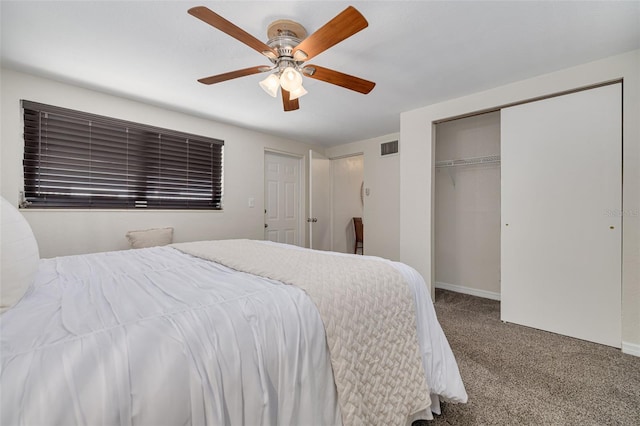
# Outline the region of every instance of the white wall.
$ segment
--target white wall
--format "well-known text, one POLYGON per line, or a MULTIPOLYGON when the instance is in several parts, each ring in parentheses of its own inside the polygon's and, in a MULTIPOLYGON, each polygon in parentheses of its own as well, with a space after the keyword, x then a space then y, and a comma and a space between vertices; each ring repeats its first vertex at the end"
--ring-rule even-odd
MULTIPOLYGON (((500 297, 500 164, 485 164, 442 168, 435 169, 434 234, 434 263, 436 287, 448 288, 496 299, 500 297)), ((496 155, 500 155, 500 111, 478 115, 436 124, 435 161, 440 161, 496 155)))
POLYGON ((364 177, 364 160, 363 155, 356 155, 331 160, 331 167, 332 229, 332 250, 344 253, 354 253, 355 233, 353 222, 353 217, 362 217, 364 208, 361 198, 361 187, 364 177))
MULTIPOLYGON (((357 154, 364 154, 364 186, 369 189, 369 195, 364 197, 363 223, 364 227, 364 254, 383 257, 393 260, 399 260, 400 251, 399 246, 399 231, 400 227, 399 218, 399 177, 400 157, 396 155, 380 156, 380 143, 398 140, 398 134, 392 134, 329 148, 327 148, 326 155, 330 158, 334 158, 357 154)), ((402 142, 398 149, 402 152, 402 142)))
MULTIPOLYGON (((22 163, 23 147, 20 100, 25 99, 185 132, 198 134, 224 140, 224 211, 152 211, 130 210, 111 211, 89 210, 22 210, 33 229, 39 244, 41 257, 45 257, 123 249, 128 247, 125 237, 126 230, 163 226, 175 227, 174 242, 209 239, 236 238, 263 239, 264 171, 264 150, 271 149, 307 157, 310 145, 247 130, 117 97, 2 68, 1 79, 2 104, 0 157, 1 171, 1 194, 13 204, 18 205, 18 191, 23 189, 22 163), (255 199, 255 208, 249 208, 247 202, 250 197, 255 199)), ((301 199, 306 199, 306 190, 301 199)))
POLYGON ((514 83, 486 91, 413 110, 401 114, 401 136, 402 146, 400 162, 400 260, 414 267, 428 280, 433 281, 433 222, 434 146, 433 123, 444 119, 494 108, 526 100, 623 78, 623 160, 624 166, 623 185, 623 242, 622 327, 623 351, 640 356, 640 119, 640 49, 631 52, 514 83))

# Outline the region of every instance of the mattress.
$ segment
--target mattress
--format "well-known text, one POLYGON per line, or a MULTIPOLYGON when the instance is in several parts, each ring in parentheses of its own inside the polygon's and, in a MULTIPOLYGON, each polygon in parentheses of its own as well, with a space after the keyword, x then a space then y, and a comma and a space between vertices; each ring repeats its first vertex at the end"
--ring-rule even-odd
MULTIPOLYGON (((77 424, 166 425, 187 424, 237 425, 341 425, 342 420, 322 321, 314 304, 303 290, 284 283, 231 269, 217 263, 187 255, 169 246, 41 260, 35 282, 21 301, 0 317, 1 369, 1 424, 77 424)), ((456 402, 466 402, 466 395, 453 354, 438 323, 424 282, 417 272, 405 264, 390 262, 404 276, 414 295, 420 353, 435 412, 440 397, 456 402)))

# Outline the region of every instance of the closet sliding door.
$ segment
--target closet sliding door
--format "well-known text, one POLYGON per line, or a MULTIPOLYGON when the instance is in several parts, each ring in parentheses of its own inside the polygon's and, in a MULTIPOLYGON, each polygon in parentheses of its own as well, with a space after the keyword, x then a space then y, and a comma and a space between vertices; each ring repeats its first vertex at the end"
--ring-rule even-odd
POLYGON ((503 109, 501 113, 501 217, 501 320, 617 347, 621 347, 621 221, 622 137, 621 84, 618 83, 503 109))

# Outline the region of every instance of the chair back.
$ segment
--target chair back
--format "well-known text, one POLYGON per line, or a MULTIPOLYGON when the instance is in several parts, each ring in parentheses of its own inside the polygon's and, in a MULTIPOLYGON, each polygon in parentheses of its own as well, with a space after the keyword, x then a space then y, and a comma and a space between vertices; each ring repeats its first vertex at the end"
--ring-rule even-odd
POLYGON ((358 247, 359 248, 363 249, 363 227, 362 218, 360 217, 353 217, 353 221, 355 233, 355 239, 354 254, 357 254, 358 247))

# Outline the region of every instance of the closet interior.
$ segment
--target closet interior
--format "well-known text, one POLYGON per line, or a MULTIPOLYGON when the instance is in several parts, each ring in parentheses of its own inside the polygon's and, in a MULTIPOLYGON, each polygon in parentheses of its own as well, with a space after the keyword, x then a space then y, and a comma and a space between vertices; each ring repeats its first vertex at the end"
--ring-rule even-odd
POLYGON ((493 299, 500 299, 500 110, 478 115, 442 122, 435 125, 436 138, 435 149, 435 202, 434 206, 435 268, 435 286, 493 299))

